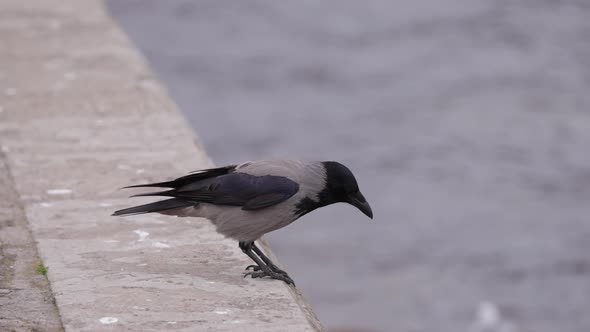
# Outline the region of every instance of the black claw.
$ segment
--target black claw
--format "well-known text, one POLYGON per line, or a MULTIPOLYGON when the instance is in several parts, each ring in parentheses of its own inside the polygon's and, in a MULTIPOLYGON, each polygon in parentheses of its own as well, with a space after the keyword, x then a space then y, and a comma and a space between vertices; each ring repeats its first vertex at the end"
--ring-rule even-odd
POLYGON ((258 265, 250 265, 245 268, 246 272, 247 271, 251 269, 255 272, 258 271, 262 270, 261 269, 258 265))
POLYGON ((259 272, 255 272, 251 271, 244 274, 244 279, 247 276, 249 276, 254 279, 255 278, 260 278, 268 275, 266 273, 261 271, 259 272))

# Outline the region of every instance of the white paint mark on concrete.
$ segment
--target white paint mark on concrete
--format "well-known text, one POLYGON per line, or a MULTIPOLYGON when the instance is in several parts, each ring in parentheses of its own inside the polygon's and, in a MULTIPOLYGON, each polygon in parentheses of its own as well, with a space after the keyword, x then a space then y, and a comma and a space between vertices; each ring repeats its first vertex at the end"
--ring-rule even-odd
POLYGON ((39 204, 41 205, 39 206, 43 207, 48 208, 46 207, 51 207, 53 204, 45 202, 43 202, 39 204))
POLYGON ((143 169, 137 169, 136 172, 136 174, 141 174, 145 173, 145 170, 143 169))
POLYGON ((165 243, 160 242, 156 241, 152 241, 152 246, 158 248, 170 248, 171 246, 165 243))
POLYGON ((216 310, 213 312, 220 315, 224 315, 229 313, 229 311, 225 310, 216 310))
POLYGON ((16 95, 17 91, 15 88, 6 88, 4 91, 5 95, 8 96, 12 96, 16 95))
POLYGON ((211 281, 206 282, 210 284, 214 284, 217 282, 211 281))
POLYGON ((139 237, 138 242, 141 242, 145 240, 149 235, 149 233, 141 230, 134 230, 134 234, 135 232, 139 237))
MULTIPOLYGON (((139 236, 138 242, 143 242, 147 240, 147 241, 152 247, 161 249, 162 248, 170 248, 172 247, 168 244, 161 242, 148 239, 149 233, 140 229, 132 231, 135 233, 139 236)), ((159 252, 162 250, 157 250, 154 252, 159 252)))
POLYGON ((137 264, 137 266, 146 266, 149 264, 145 263, 140 263, 142 264, 137 264))
POLYGON ((114 204, 110 203, 103 202, 98 204, 100 205, 98 206, 103 207, 110 207, 114 204))
POLYGON ((60 188, 58 189, 51 189, 47 190, 47 194, 52 195, 65 195, 73 193, 71 189, 60 188))
POLYGON ((118 318, 112 317, 103 317, 99 319, 100 323, 105 324, 112 324, 118 322, 118 318))
POLYGON ((146 299, 146 301, 151 302, 153 301, 150 299, 146 299))
POLYGON ((117 169, 124 170, 128 170, 132 168, 129 165, 119 164, 117 165, 117 169))
POLYGON ((243 322, 240 320, 230 320, 232 321, 228 321, 227 323, 232 324, 239 324, 243 322))
POLYGON ((175 324, 178 322, 174 321, 168 321, 167 324, 175 324))

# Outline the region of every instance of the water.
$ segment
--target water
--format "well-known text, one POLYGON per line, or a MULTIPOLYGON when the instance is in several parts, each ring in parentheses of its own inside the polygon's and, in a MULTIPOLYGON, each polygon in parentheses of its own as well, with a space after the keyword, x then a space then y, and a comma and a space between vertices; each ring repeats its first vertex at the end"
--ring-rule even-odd
POLYGON ((341 204, 322 209, 269 236, 272 247, 329 329, 369 331, 590 331, 590 222, 590 152, 590 6, 584 1, 416 1, 197 1, 113 0, 108 2, 113 14, 145 55, 193 126, 217 165, 273 156, 340 161, 352 168, 376 215, 372 222, 353 208, 341 204))

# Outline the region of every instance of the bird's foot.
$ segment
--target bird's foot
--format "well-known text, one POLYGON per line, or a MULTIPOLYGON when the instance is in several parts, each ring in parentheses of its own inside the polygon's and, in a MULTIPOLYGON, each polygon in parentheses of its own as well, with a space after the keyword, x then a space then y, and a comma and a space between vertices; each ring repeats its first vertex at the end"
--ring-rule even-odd
MULTIPOLYGON (((273 272, 282 274, 286 276, 288 276, 287 272, 283 270, 282 270, 277 267, 273 265, 269 265, 269 267, 273 272)), ((248 271, 251 269, 255 272, 260 271, 262 271, 262 269, 260 266, 256 265, 250 265, 246 267, 245 270, 248 271)))
POLYGON ((267 272, 265 271, 261 271, 261 268, 258 266, 254 266, 254 271, 246 272, 244 275, 244 279, 246 276, 250 276, 253 278, 258 278, 269 277, 272 279, 281 280, 290 285, 296 286, 295 285, 292 279, 283 271, 285 273, 280 273, 272 271, 267 272))

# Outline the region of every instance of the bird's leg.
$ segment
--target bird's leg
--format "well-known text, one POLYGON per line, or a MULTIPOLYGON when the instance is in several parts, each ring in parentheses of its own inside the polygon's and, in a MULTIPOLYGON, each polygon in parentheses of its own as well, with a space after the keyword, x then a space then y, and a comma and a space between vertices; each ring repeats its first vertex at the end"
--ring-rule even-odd
MULTIPOLYGON (((283 274, 288 277, 288 273, 283 270, 279 268, 258 248, 254 242, 252 244, 252 249, 263 261, 269 268, 275 272, 283 274)), ((257 271, 256 267, 254 266, 253 265, 254 271, 257 271)))
POLYGON ((273 279, 281 280, 291 285, 295 286, 293 281, 285 272, 285 274, 273 271, 270 267, 264 264, 260 259, 254 252, 250 251, 247 255, 255 261, 260 269, 259 271, 246 272, 243 277, 250 276, 256 278, 269 277, 273 279))
MULTIPOLYGON (((240 248, 244 251, 244 247, 243 249, 242 246, 249 246, 250 249, 245 248, 247 249, 245 250, 253 250, 262 260, 268 267, 274 270, 273 268, 276 268, 269 258, 264 255, 255 244, 254 240, 253 242, 243 242, 244 243, 246 244, 241 244, 242 242, 240 242, 240 248)), ((259 265, 258 265, 249 265, 244 269, 246 270, 250 270, 251 268, 254 272, 262 270, 261 269, 259 265)), ((277 272, 279 271, 274 271, 277 272)))
POLYGON ((289 284, 295 285, 293 281, 288 275, 273 271, 261 258, 257 256, 253 249, 253 241, 240 241, 239 245, 243 252, 253 260, 258 266, 259 270, 254 271, 245 273, 244 276, 245 277, 249 275, 253 278, 269 277, 273 279, 281 280, 289 284))
MULTIPOLYGON (((254 243, 252 246, 252 250, 258 255, 269 268, 275 272, 283 274, 287 276, 288 276, 287 272, 277 267, 254 243)), ((252 269, 255 272, 259 271, 262 269, 257 265, 250 265, 246 267, 246 270, 252 269)))

